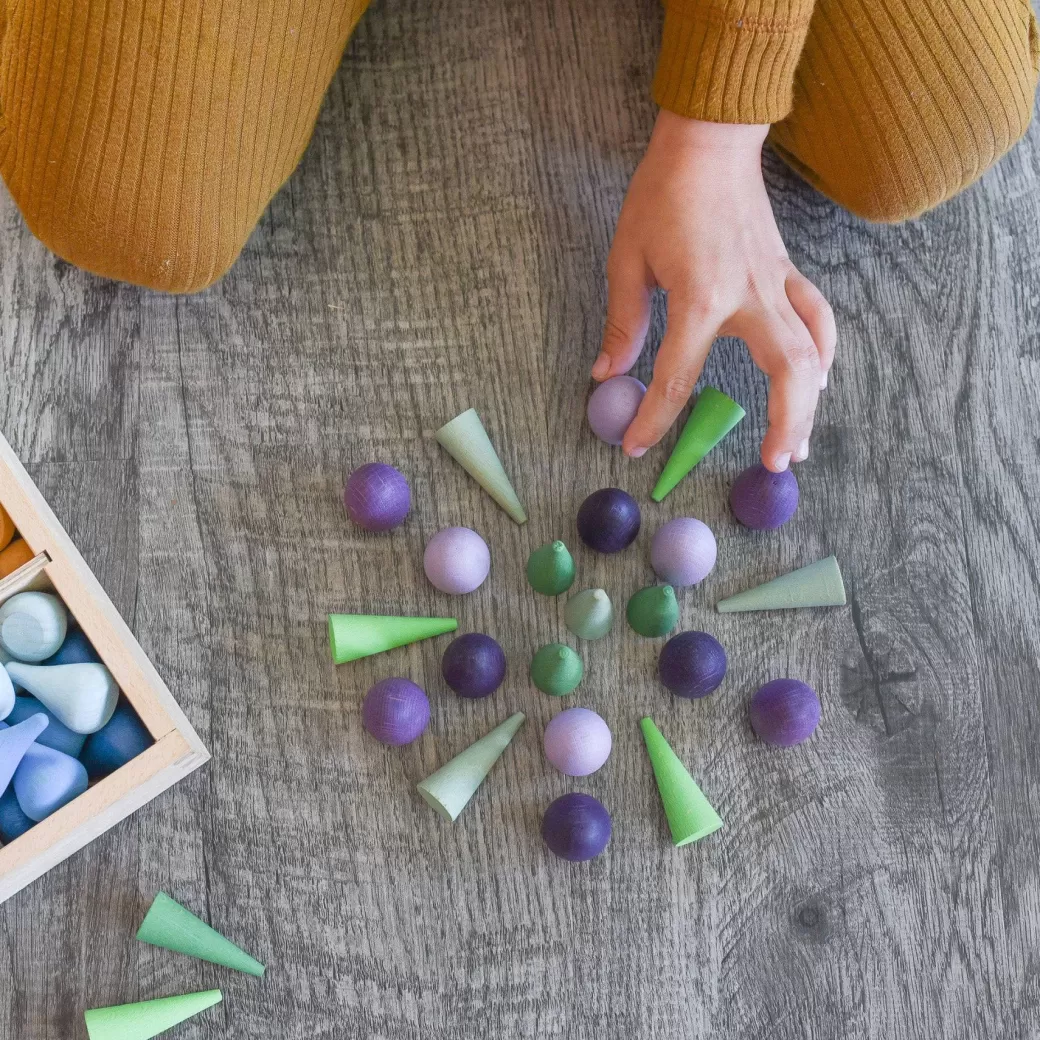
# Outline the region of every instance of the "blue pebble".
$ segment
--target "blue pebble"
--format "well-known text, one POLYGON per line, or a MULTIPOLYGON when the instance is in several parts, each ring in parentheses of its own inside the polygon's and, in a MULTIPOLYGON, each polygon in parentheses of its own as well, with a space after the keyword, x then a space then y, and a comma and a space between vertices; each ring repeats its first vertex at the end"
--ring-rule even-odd
POLYGON ((12 787, 7 790, 0 798, 0 840, 6 843, 12 842, 34 826, 34 821, 25 815, 18 803, 12 787))
POLYGON ((100 663, 100 659, 82 631, 77 629, 69 632, 61 646, 56 653, 40 663, 44 666, 83 663, 100 663))
POLYGON ((91 780, 99 779, 110 774, 143 752, 155 742, 131 706, 125 699, 121 699, 111 719, 101 730, 87 738, 80 759, 86 767, 91 780))
POLYGON ((26 816, 38 822, 43 820, 86 791, 88 786, 88 777, 86 769, 78 760, 46 746, 35 743, 30 746, 15 772, 12 784, 19 805, 26 816))
POLYGON ((75 758, 79 757, 86 739, 85 735, 76 733, 67 727, 37 699, 26 695, 16 696, 15 705, 7 719, 8 724, 14 725, 35 714, 42 713, 46 715, 50 723, 37 739, 37 743, 53 748, 75 758))

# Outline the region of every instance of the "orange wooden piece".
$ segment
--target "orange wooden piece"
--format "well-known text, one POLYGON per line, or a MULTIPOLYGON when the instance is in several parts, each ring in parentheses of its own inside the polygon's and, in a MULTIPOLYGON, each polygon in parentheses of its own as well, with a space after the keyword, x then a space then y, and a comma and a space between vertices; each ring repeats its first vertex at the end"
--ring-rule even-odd
POLYGON ((7 511, 0 505, 0 550, 5 549, 14 537, 16 532, 14 525, 7 511))
POLYGON ((33 559, 34 555, 24 539, 18 538, 0 553, 0 578, 5 577, 33 559))

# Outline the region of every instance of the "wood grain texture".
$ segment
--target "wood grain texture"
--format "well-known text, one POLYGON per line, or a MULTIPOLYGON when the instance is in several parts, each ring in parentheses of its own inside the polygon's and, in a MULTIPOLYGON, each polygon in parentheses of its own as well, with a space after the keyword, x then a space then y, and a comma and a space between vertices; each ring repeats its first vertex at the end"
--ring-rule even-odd
POLYGON ((100 282, 57 262, 29 237, 8 199, 0 202, 0 353, 5 373, 1 426, 214 755, 211 764, 0 908, 0 1035, 36 1040, 83 1037, 82 1008, 222 985, 227 1000, 178 1036, 305 1040, 513 1037, 924 1040, 1040 1036, 1040 760, 1037 756, 1040 375, 1040 128, 969 193, 908 227, 873 227, 841 213, 769 157, 768 183, 792 257, 835 303, 841 343, 794 521, 775 535, 739 530, 726 507, 729 480, 754 458, 765 421, 765 384, 738 342, 717 343, 705 377, 747 406, 746 422, 660 506, 648 499, 669 444, 636 463, 594 440, 582 417, 604 307, 603 267, 617 210, 654 118, 647 90, 660 23, 655 3, 383 0, 365 17, 332 88, 311 148, 227 280, 201 297, 172 299, 100 282), (648 537, 666 517, 697 514, 718 532, 720 564, 707 583, 681 595, 683 625, 713 631, 730 651, 731 677, 707 703, 675 704, 655 681, 656 641, 640 640, 620 621, 607 641, 581 645, 588 675, 569 703, 595 707, 615 730, 615 752, 599 775, 570 783, 544 764, 540 732, 560 704, 529 687, 526 664, 537 645, 566 637, 561 607, 528 591, 522 573, 529 549, 558 536, 574 548, 580 587, 604 586, 620 604, 649 580, 648 537), (500 639, 511 661, 506 686, 486 702, 460 703, 439 677, 443 638, 335 669, 324 645, 327 610, 446 614, 500 639), (161 887, 269 964, 262 984, 133 942, 135 927, 161 887), (671 847, 636 723, 650 712, 727 822, 719 835, 683 851, 671 847), (530 719, 458 824, 447 826, 413 792, 415 782, 517 708, 530 719), (716 616, 715 599, 832 552, 843 562, 850 607, 793 615, 716 616), (783 754, 755 743, 746 721, 746 700, 761 681, 786 673, 810 681, 823 696, 823 728, 808 746, 783 754), (434 442, 434 430, 469 405, 477 408, 532 519, 518 529, 434 442), (347 472, 374 457, 395 462, 412 480, 416 510, 400 531, 377 537, 350 527, 338 499, 347 472), (537 835, 543 807, 571 788, 601 796, 616 819, 607 854, 579 867, 552 859, 537 835), (414 747, 377 747, 360 729, 360 699, 374 680, 394 673, 419 680, 432 696, 432 727, 414 747), (422 577, 422 545, 437 528, 458 522, 477 528, 493 548, 492 579, 461 601, 436 593, 422 577), (614 483, 647 503, 637 547, 611 560, 577 547, 572 517, 586 493, 614 483))

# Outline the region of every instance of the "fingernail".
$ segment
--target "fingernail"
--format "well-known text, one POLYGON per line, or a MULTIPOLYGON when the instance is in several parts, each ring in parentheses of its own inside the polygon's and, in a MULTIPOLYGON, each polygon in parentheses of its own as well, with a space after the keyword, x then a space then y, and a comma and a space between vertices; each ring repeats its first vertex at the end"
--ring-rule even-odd
POLYGON ((788 469, 791 458, 791 453, 787 452, 779 456, 775 459, 775 464, 778 472, 782 472, 788 469))
POLYGON ((825 371, 822 376, 820 386, 821 390, 827 388, 828 384, 828 375, 825 371))
POLYGON ((604 379, 610 370, 611 360, 608 354, 601 352, 597 358, 592 369, 592 376, 596 379, 604 379))
POLYGON ((808 458, 809 450, 809 443, 807 439, 804 439, 799 445, 794 455, 794 460, 800 462, 808 458))
POLYGON ((640 458, 646 453, 647 449, 646 447, 638 447, 631 449, 628 453, 629 457, 634 458, 640 458))

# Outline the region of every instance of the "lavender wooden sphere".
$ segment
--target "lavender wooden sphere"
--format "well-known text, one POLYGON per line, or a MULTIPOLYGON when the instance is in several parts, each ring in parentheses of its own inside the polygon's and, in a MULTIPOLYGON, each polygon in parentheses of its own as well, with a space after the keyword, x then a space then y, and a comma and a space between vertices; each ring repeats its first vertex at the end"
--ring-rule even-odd
POLYGON ((424 558, 424 569, 429 580, 440 591, 451 594, 465 594, 473 591, 481 585, 488 575, 490 567, 490 555, 488 547, 479 534, 466 527, 444 528, 432 537, 426 547, 424 558))
POLYGON ((781 473, 774 473, 760 463, 748 468, 739 475, 731 488, 730 503, 735 516, 743 525, 754 530, 771 530, 779 527, 791 519, 797 508, 799 497, 798 483, 794 473, 789 469, 781 473))
POLYGON ((442 659, 442 675, 449 687, 461 697, 470 698, 480 698, 488 696, 499 687, 505 676, 507 664, 505 654, 498 642, 483 633, 467 633, 454 640, 446 649, 442 659))
POLYGON ((616 553, 626 548, 634 541, 640 530, 641 518, 639 506, 632 496, 618 488, 606 488, 594 492, 586 498, 579 509, 577 517, 577 527, 580 537, 587 546, 602 553, 616 553))
POLYGON ((601 802, 589 795, 580 793, 569 793, 553 801, 547 808, 542 820, 542 836, 551 851, 559 857, 572 862, 580 862, 594 858, 604 850, 610 839, 612 830, 611 816, 601 802))
POLYGON ((588 422, 594 434, 605 443, 616 446, 622 443, 626 430, 635 417, 646 391, 645 385, 634 377, 623 375, 606 380, 595 389, 589 399, 587 409, 588 422))
POLYGON ((714 637, 704 632, 692 631, 678 634, 666 643, 659 656, 659 679, 676 696, 693 699, 706 696, 718 688, 725 676, 727 669, 727 657, 724 649, 714 637))
POLYGON ((597 771, 606 761, 612 748, 612 735, 606 723, 596 712, 583 708, 570 708, 555 716, 546 727, 544 735, 544 750, 549 761, 564 774, 570 776, 585 776, 597 771))
POLYGON ((367 693, 362 703, 362 721, 366 730, 380 742, 393 746, 405 745, 417 739, 426 729, 430 716, 430 706, 427 696, 421 688, 409 680, 402 678, 387 678, 375 684, 367 693))
POLYGON ((668 522, 657 531, 651 544, 651 564, 656 574, 665 582, 675 587, 696 585, 710 573, 716 563, 717 549, 716 540, 711 530, 701 521, 695 518, 681 517, 668 522))
POLYGON ((753 695, 749 707, 751 725, 758 737, 765 742, 776 746, 787 747, 799 744, 812 735, 820 720, 821 708, 819 699, 815 691, 805 683, 795 679, 778 679, 765 684, 753 695))
POLYGON ((410 511, 411 495, 407 480, 397 469, 385 463, 368 463, 353 471, 348 479, 344 493, 344 505, 351 520, 364 529, 375 532, 384 532, 399 526, 405 519, 410 511))

